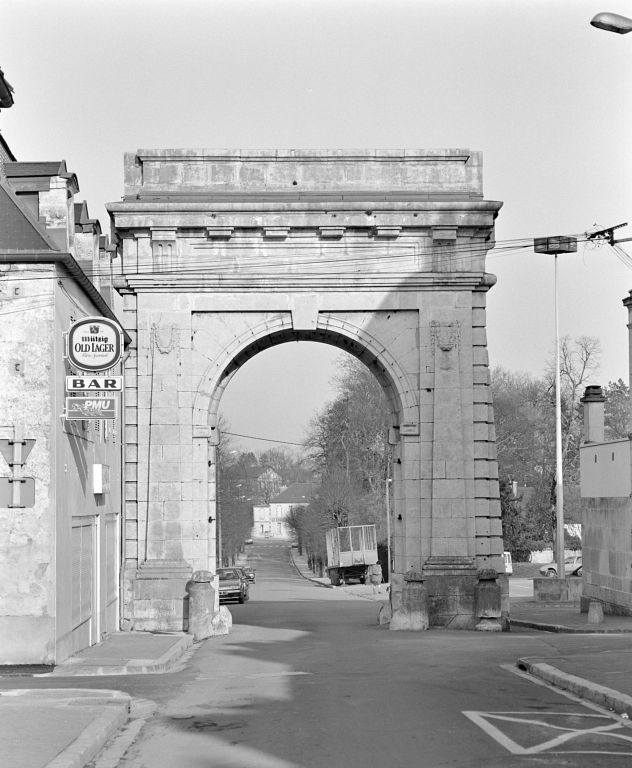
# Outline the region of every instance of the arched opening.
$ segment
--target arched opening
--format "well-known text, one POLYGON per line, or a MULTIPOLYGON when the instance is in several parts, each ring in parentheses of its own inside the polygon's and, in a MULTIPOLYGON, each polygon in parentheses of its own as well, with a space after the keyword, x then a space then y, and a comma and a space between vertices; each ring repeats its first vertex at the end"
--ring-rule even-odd
MULTIPOLYGON (((357 494, 357 505, 365 510, 365 519, 353 513, 349 518, 332 514, 331 525, 375 524, 377 531, 376 541, 384 577, 388 579, 390 547, 390 520, 386 517, 388 509, 396 514, 398 493, 395 479, 400 472, 393 472, 393 450, 399 439, 399 425, 408 393, 397 383, 406 380, 394 362, 372 351, 368 337, 363 341, 340 332, 323 329, 304 331, 282 329, 240 346, 239 341, 235 342, 236 353, 216 375, 214 391, 210 391, 209 371, 203 381, 209 409, 207 419, 212 428, 208 443, 209 519, 213 520, 216 543, 215 566, 232 565, 235 560, 234 541, 229 540, 227 511, 243 517, 245 503, 252 509, 255 535, 278 536, 282 532, 277 518, 274 524, 263 525, 264 507, 253 503, 258 498, 253 476, 259 471, 256 466, 247 467, 243 457, 249 452, 230 451, 223 445, 221 429, 222 401, 230 390, 230 384, 242 375, 250 361, 268 351, 293 342, 305 347, 325 344, 343 352, 360 363, 383 394, 384 423, 383 444, 384 460, 377 477, 370 482, 373 504, 361 503, 363 493, 370 495, 355 476, 351 477, 348 465, 345 480, 328 475, 327 501, 320 501, 324 505, 329 504, 329 509, 336 505, 335 495, 357 494), (227 452, 240 454, 241 467, 229 464, 233 488, 220 469, 227 452)), ((310 552, 321 575, 328 564, 323 541, 317 552, 310 552)), ((253 387, 259 407, 263 407, 264 398, 260 387, 253 387)), ((277 429, 276 434, 260 435, 254 437, 284 437, 277 429)), ((238 430, 240 438, 250 433, 238 430)), ((401 464, 399 445, 396 461, 401 464)), ((291 361, 291 352, 285 359, 291 361)))

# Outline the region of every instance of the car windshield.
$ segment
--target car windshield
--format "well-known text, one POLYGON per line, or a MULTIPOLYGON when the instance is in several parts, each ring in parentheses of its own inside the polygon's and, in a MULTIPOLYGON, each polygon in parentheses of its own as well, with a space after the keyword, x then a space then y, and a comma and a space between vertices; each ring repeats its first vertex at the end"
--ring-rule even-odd
POLYGON ((237 579, 239 574, 234 570, 231 569, 219 571, 219 579, 222 580, 237 579))

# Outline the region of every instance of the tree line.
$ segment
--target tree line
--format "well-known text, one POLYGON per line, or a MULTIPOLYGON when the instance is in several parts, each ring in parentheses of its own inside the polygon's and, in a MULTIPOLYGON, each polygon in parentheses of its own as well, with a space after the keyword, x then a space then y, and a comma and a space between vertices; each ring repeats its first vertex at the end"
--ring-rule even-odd
MULTIPOLYGON (((340 359, 336 382, 337 394, 312 420, 302 453, 276 449, 258 455, 233 452, 228 445, 221 449, 219 498, 222 511, 224 554, 237 552, 252 528, 252 505, 258 497, 252 491, 247 498, 237 492, 235 466, 272 466, 286 481, 308 471, 320 486, 309 505, 292 507, 287 521, 301 548, 307 555, 314 569, 321 573, 326 563, 325 531, 334 526, 375 523, 382 566, 386 574, 386 496, 391 469, 392 453, 388 442, 389 410, 383 389, 366 365, 348 355, 340 359)), ((501 507, 505 546, 518 560, 534 549, 552 546, 555 532, 555 378, 553 357, 541 377, 496 367, 489 373, 494 407, 501 507)), ((582 396, 587 384, 595 384, 599 369, 600 347, 598 339, 584 336, 573 341, 567 336, 560 343, 562 447, 566 509, 579 518, 579 452, 582 430, 582 396)), ((606 439, 626 438, 632 427, 629 417, 630 389, 621 379, 604 386, 606 439)))

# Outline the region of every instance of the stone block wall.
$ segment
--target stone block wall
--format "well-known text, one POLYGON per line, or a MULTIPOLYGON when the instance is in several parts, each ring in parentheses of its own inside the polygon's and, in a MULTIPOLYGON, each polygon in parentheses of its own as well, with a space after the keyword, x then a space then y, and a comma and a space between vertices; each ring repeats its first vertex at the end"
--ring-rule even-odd
POLYGON ((582 498, 583 538, 583 558, 584 586, 582 604, 582 609, 586 610, 591 599, 601 602, 605 613, 632 615, 632 500, 626 498, 582 498))

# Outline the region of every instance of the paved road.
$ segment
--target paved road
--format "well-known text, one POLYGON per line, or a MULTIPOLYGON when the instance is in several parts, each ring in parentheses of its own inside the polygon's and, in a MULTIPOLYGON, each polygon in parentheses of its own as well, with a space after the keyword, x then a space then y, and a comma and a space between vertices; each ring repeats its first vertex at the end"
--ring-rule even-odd
MULTIPOLYGON (((596 641, 589 637, 544 638, 536 633, 489 635, 465 632, 391 632, 376 625, 377 604, 339 590, 323 589, 299 577, 289 563, 287 547, 268 541, 255 544, 251 556, 257 560, 257 580, 250 602, 231 608, 235 622, 231 636, 204 641, 183 673, 127 682, 127 689, 153 695, 163 706, 120 765, 128 768, 312 768, 422 767, 593 766, 629 767, 632 756, 632 730, 616 718, 585 706, 504 667, 524 655, 583 647, 596 641)), ((617 647, 622 638, 600 638, 604 649, 617 647)))

